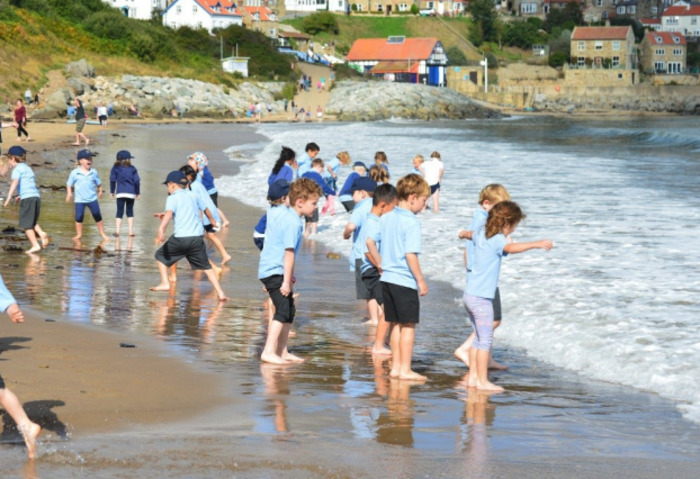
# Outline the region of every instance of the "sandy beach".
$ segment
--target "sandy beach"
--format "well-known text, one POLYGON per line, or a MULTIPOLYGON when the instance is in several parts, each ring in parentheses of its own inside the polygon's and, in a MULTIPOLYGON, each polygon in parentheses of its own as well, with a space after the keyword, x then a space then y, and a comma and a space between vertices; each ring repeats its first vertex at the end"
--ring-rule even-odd
MULTIPOLYGON (((105 183, 117 150, 130 149, 143 182, 141 199, 136 205, 136 236, 100 243, 92 220, 87 218, 84 242, 74 246, 72 210, 62 190, 42 189, 42 226, 54 238, 51 247, 33 258, 18 251, 3 251, 0 263, 3 277, 28 315, 24 325, 0 322, 0 370, 9 387, 19 395, 31 417, 44 427, 37 461, 27 461, 19 436, 4 416, 0 452, 4 477, 35 478, 141 477, 158 478, 270 477, 301 478, 398 476, 403 477, 657 477, 664 474, 679 478, 697 477, 700 453, 700 428, 683 419, 670 401, 621 386, 581 379, 576 374, 541 364, 517 350, 499 349, 499 356, 512 370, 496 374, 509 393, 491 396, 466 391, 462 379, 466 371, 451 355, 452 346, 440 334, 457 317, 455 300, 460 294, 449 285, 435 282, 422 304, 421 344, 416 353, 416 368, 431 378, 424 386, 388 379, 388 363, 367 353, 372 331, 361 322, 362 307, 353 297, 353 282, 345 260, 333 259, 333 247, 305 240, 297 265, 299 308, 291 349, 308 359, 304 366, 280 367, 261 364, 258 357, 264 340, 263 292, 256 276, 258 253, 252 242, 252 228, 262 212, 221 196, 220 205, 233 224, 220 235, 234 260, 223 269, 222 286, 232 300, 220 304, 207 281, 198 279, 183 265, 174 295, 148 291, 159 280, 153 256, 157 223, 150 214, 163 208, 166 192, 161 184, 167 172, 182 165, 187 155, 197 150, 207 153, 214 176, 232 175, 265 138, 248 125, 207 123, 137 124, 130 122, 87 128, 91 148, 100 154, 93 165, 105 183), (230 156, 241 161, 232 161, 222 151, 237 144, 230 156)), ((64 183, 75 154, 71 125, 33 123, 28 150, 39 184, 58 187, 64 183)), ((103 197, 101 206, 108 235, 113 233, 114 202, 103 197)), ((17 209, 3 210, 0 227, 16 226, 17 209)), ((13 129, 4 134, 3 152, 14 142, 13 129)), ((265 195, 267 185, 262 185, 249 195, 265 195)))

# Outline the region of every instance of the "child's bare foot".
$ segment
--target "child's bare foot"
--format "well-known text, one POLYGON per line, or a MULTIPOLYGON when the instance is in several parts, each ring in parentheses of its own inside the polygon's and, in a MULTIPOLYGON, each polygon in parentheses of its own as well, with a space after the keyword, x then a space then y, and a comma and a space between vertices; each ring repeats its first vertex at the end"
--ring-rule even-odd
POLYGON ((478 382, 476 374, 472 375, 471 374, 468 376, 467 383, 467 387, 470 388, 476 388, 478 382))
POLYGON ((151 291, 170 291, 171 285, 167 283, 162 283, 158 285, 150 288, 151 291))
POLYGON ((36 455, 36 447, 37 445, 36 440, 42 428, 37 424, 32 422, 28 422, 18 428, 25 442, 27 449, 29 459, 34 459, 36 455))
POLYGON ((263 351, 263 352, 261 356, 261 361, 273 364, 290 364, 286 360, 276 354, 273 353, 269 354, 263 351))
POLYGON ((229 255, 227 255, 223 257, 221 264, 222 266, 231 260, 233 258, 229 255))
POLYGON ((135 236, 134 232, 130 231, 129 234, 130 237, 134 237, 135 236))
POLYGON ((469 363, 468 352, 458 348, 454 352, 455 356, 459 359, 468 367, 469 367, 469 363))
POLYGON ((72 143, 74 144, 70 144, 73 146, 80 146, 80 143, 72 143))
POLYGON ((393 379, 398 379, 400 376, 400 372, 397 368, 397 370, 392 369, 389 374, 389 377, 393 379))
POLYGON ((25 253, 29 254, 33 254, 38 252, 41 251, 41 248, 38 243, 34 246, 33 246, 28 250, 25 253))
POLYGON ((82 236, 81 235, 77 235, 73 237, 72 240, 78 242, 80 241, 82 236))
POLYGON ((426 381, 427 377, 417 373, 416 372, 411 370, 412 371, 410 371, 406 373, 401 373, 398 378, 399 379, 403 380, 418 381, 426 381))
POLYGON ((213 271, 217 278, 218 279, 220 279, 222 271, 222 269, 212 263, 211 266, 213 271))
POLYGON ((494 370, 508 370, 509 368, 508 366, 497 362, 491 358, 488 365, 488 368, 494 370))
POLYGON ((48 247, 51 241, 51 239, 49 235, 45 233, 44 233, 40 235, 41 241, 41 246, 44 248, 48 247))
POLYGON ((88 146, 90 141, 88 140, 90 139, 86 139, 85 141, 85 145, 86 147, 88 146))
POLYGON ((108 236, 106 234, 102 233, 101 232, 101 237, 102 237, 104 242, 109 242, 110 240, 108 236))
POLYGON ((230 225, 230 221, 227 220, 223 222, 221 226, 224 227, 228 227, 230 225))
POLYGON ((291 353, 287 352, 282 358, 283 360, 294 363, 301 363, 305 362, 305 359, 299 357, 291 353))
POLYGON ((486 383, 479 383, 477 382, 476 386, 476 390, 496 393, 505 391, 503 390, 505 389, 501 387, 494 384, 489 381, 484 382, 486 383))
POLYGON ((372 347, 371 353, 374 355, 380 355, 391 356, 392 354, 391 350, 385 347, 375 348, 377 347, 372 347))
POLYGON ((219 297, 219 301, 222 302, 228 301, 229 298, 228 297, 224 295, 220 295, 219 297))

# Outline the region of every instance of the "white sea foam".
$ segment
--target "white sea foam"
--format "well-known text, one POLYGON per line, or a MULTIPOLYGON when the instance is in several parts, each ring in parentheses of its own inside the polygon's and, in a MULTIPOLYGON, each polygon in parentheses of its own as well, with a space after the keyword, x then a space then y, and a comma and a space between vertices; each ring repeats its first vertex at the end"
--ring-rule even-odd
MULTIPOLYGON (((412 157, 419 153, 428 157, 433 150, 440 151, 445 165, 440 214, 422 213, 423 247, 421 266, 429 279, 448 281, 461 291, 464 281, 461 246, 456 237, 458 229, 469 224, 481 187, 493 181, 504 184, 529 217, 515 232, 516 241, 551 237, 556 247, 549 253, 539 250, 509 257, 504 263, 500 280, 505 318, 498 340, 523 349, 534 358, 580 372, 586 376, 655 392, 676 402, 686 418, 700 423, 700 334, 693 326, 700 310, 696 302, 700 288, 700 210, 697 196, 674 194, 661 180, 678 183, 679 191, 694 188, 684 169, 697 167, 692 157, 668 151, 658 152, 679 176, 670 179, 655 170, 654 151, 626 151, 630 137, 649 135, 649 127, 614 132, 614 138, 602 128, 600 138, 589 137, 579 143, 574 135, 580 130, 594 135, 598 125, 558 124, 525 118, 502 122, 422 122, 392 121, 368 124, 286 125, 264 125, 260 131, 272 138, 257 156, 256 161, 244 166, 239 176, 222 178, 216 183, 222 195, 231 195, 251 205, 266 208, 265 194, 250 196, 249 191, 265 191, 267 177, 282 145, 290 146, 300 154, 307 141, 319 142, 323 159, 347 149, 355 160, 371 163, 375 150, 386 151, 393 181, 410 171, 412 157), (549 128, 564 144, 553 144, 546 133, 549 128)), ((317 237, 347 256, 351 243, 338 241, 349 216, 340 214, 332 218, 322 217, 317 237)))

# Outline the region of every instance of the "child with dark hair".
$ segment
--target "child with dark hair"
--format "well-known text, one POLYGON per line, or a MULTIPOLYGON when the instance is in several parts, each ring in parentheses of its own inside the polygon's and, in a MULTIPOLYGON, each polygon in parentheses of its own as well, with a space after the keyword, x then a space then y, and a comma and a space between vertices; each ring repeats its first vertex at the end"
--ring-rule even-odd
POLYGON ((123 217, 126 209, 129 236, 134 236, 134 218, 133 207, 136 199, 140 199, 140 179, 136 168, 132 165, 130 160, 134 158, 128 150, 122 150, 117 153, 115 162, 110 173, 110 197, 117 200, 116 221, 116 231, 113 235, 119 237, 123 217))
POLYGON ((290 148, 283 146, 280 152, 280 155, 273 168, 268 178, 268 184, 269 186, 279 180, 285 180, 289 182, 294 181, 296 174, 294 167, 296 160, 296 153, 290 148))

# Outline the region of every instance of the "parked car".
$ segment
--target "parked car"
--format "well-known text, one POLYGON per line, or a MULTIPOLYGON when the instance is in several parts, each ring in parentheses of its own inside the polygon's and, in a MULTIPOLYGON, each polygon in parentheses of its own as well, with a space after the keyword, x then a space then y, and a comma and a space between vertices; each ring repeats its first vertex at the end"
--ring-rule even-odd
POLYGON ((435 12, 434 8, 429 8, 427 9, 421 9, 419 12, 421 17, 422 16, 435 16, 436 12, 435 12))

